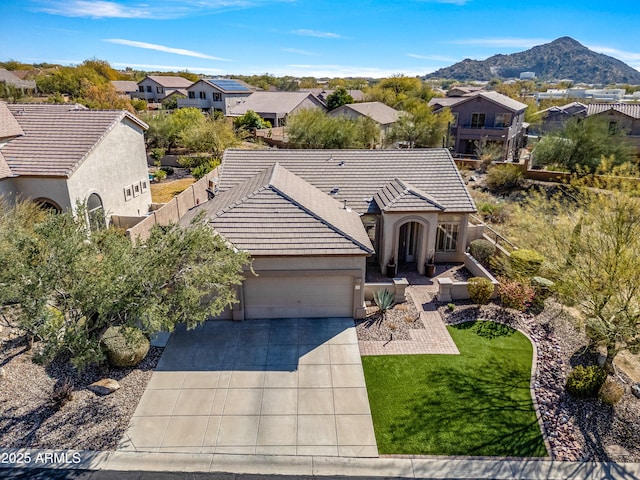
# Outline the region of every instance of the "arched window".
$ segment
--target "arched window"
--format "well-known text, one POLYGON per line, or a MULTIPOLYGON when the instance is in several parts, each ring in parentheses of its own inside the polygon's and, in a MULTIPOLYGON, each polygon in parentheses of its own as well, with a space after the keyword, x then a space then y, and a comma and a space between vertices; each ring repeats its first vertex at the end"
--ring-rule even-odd
POLYGON ((40 207, 40 208, 48 212, 55 213, 61 213, 62 211, 59 205, 55 202, 47 198, 38 198, 33 201, 40 207))
POLYGON ((86 203, 87 205, 87 212, 90 226, 91 230, 98 230, 106 227, 103 205, 101 199, 97 194, 93 193, 88 198, 86 203))

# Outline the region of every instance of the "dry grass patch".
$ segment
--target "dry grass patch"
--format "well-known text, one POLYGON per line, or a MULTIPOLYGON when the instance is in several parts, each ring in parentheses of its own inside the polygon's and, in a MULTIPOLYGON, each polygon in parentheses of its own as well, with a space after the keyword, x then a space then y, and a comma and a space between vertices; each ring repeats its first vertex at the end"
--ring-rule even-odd
POLYGON ((159 183, 153 183, 150 185, 151 189, 152 201, 155 203, 167 203, 174 197, 186 189, 196 181, 193 177, 188 177, 177 180, 159 183))

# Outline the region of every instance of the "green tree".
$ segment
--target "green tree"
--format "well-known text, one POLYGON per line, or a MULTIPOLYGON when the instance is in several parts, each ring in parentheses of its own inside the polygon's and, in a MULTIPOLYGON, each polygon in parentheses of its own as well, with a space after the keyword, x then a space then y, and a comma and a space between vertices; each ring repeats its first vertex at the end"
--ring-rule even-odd
POLYGON ((413 99, 405 102, 405 110, 398 120, 392 127, 386 139, 387 143, 403 142, 410 148, 429 147, 444 146, 448 125, 453 121, 453 117, 448 109, 437 114, 433 113, 426 103, 413 99))
POLYGON ((573 118, 567 121, 566 125, 560 131, 551 133, 543 137, 532 152, 534 163, 541 166, 559 166, 573 172, 594 172, 600 164, 603 157, 613 158, 614 165, 620 165, 633 160, 633 148, 624 132, 610 126, 607 120, 594 116, 583 119, 573 118))
POLYGON ((234 128, 239 129, 250 130, 267 128, 271 127, 270 122, 264 120, 255 112, 249 109, 245 114, 239 117, 235 118, 233 122, 234 128))
POLYGON ((364 118, 354 121, 343 116, 331 117, 318 109, 305 109, 291 116, 288 120, 286 130, 290 144, 296 148, 313 148, 328 149, 351 148, 368 148, 377 142, 380 130, 373 120, 364 118))
POLYGON ((144 244, 132 243, 122 231, 111 228, 89 233, 84 207, 79 207, 77 213, 50 214, 28 221, 23 218, 24 207, 9 208, 3 203, 2 218, 3 223, 18 227, 0 236, 3 258, 10 258, 0 274, 0 284, 14 286, 8 294, 19 304, 19 326, 42 342, 44 357, 48 359, 60 354, 68 354, 75 366, 80 367, 105 360, 100 345, 101 336, 109 326, 124 326, 140 328, 147 335, 160 331, 172 331, 176 324, 183 323, 192 328, 236 301, 233 287, 241 282, 243 265, 248 261, 247 254, 233 250, 203 222, 197 221, 186 229, 176 225, 154 227, 149 238, 144 244))
POLYGON ((329 111, 333 110, 341 106, 346 104, 350 104, 354 102, 353 98, 344 87, 338 87, 334 92, 327 97, 327 106, 329 111))
POLYGON ((153 147, 165 148, 170 155, 172 149, 178 146, 184 146, 183 141, 187 131, 198 128, 206 119, 205 115, 198 108, 181 108, 169 114, 160 114, 144 113, 140 118, 150 126, 146 133, 146 139, 148 146, 153 147))

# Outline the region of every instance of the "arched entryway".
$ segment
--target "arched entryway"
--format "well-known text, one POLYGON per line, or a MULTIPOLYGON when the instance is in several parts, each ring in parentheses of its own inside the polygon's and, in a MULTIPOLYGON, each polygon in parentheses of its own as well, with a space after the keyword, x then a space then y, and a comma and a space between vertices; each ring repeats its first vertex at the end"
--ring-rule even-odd
POLYGON ((397 226, 396 231, 395 243, 396 247, 394 253, 398 263, 398 270, 423 272, 423 266, 426 259, 426 255, 428 239, 429 224, 422 220, 414 217, 406 219, 397 226))

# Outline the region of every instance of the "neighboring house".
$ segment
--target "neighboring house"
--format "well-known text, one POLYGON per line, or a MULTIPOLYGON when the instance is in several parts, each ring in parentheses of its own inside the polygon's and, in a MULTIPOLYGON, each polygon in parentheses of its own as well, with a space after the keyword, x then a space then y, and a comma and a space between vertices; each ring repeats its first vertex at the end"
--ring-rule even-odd
POLYGON ((640 156, 640 104, 612 103, 598 103, 584 104, 577 102, 573 102, 563 106, 554 106, 539 112, 543 119, 539 129, 542 134, 561 129, 569 118, 575 117, 582 118, 594 116, 605 120, 608 124, 610 131, 621 131, 626 133, 629 139, 631 144, 635 146, 640 156))
POLYGON ((186 78, 175 76, 169 76, 151 75, 146 77, 138 83, 138 91, 132 94, 132 98, 140 98, 152 103, 159 103, 167 96, 177 91, 187 96, 187 89, 194 83, 186 78))
POLYGON ((133 81, 124 81, 118 80, 120 81, 111 81, 111 83, 115 89, 117 94, 126 98, 131 98, 132 94, 138 93, 138 86, 137 82, 133 81))
POLYGON ((353 120, 363 117, 369 117, 375 121, 380 127, 383 134, 386 134, 393 124, 397 122, 400 116, 400 112, 380 102, 367 102, 363 103, 356 103, 343 105, 329 112, 329 116, 344 116, 353 120))
POLYGON ((277 127, 284 126, 288 116, 304 109, 315 108, 319 108, 326 112, 326 105, 311 93, 303 92, 255 92, 233 107, 226 114, 231 117, 238 117, 243 115, 250 110, 256 112, 262 119, 270 122, 272 126, 277 127))
POLYGON ((452 97, 445 99, 433 99, 428 103, 436 113, 446 107, 450 109, 455 121, 451 124, 449 135, 450 144, 455 155, 466 156, 475 156, 478 146, 482 143, 497 144, 503 146, 503 160, 517 159, 519 150, 526 144, 526 125, 524 121, 524 115, 527 105, 495 92, 478 91, 461 97, 452 97))
POLYGON ((226 116, 231 108, 248 97, 254 92, 254 88, 239 80, 231 79, 222 79, 213 78, 200 80, 188 88, 186 98, 178 99, 178 108, 193 107, 209 112, 221 112, 226 116))
POLYGON ((144 139, 146 124, 126 111, 93 111, 77 105, 23 104, 8 104, 0 101, 0 194, 12 200, 19 198, 32 200, 56 211, 75 210, 77 201, 86 202, 94 229, 109 223, 111 215, 139 217, 147 213, 151 203, 144 139))
MULTIPOLYGON (((317 88, 301 88, 297 91, 302 92, 312 93, 325 104, 327 103, 327 97, 336 91, 331 89, 317 88)), ((364 94, 362 90, 354 89, 347 89, 347 93, 353 98, 354 102, 360 102, 364 101, 364 94)))
POLYGON ((224 155, 217 184, 212 187, 213 199, 192 209, 180 221, 185 226, 201 213, 213 229, 237 248, 249 252, 252 258, 252 266, 238 292, 239 303, 224 315, 228 318, 240 319, 261 317, 282 318, 292 317, 364 316, 364 288, 367 268, 379 269, 384 273, 392 259, 405 269, 424 273, 426 260, 434 253, 436 261, 464 261, 467 244, 468 217, 476 208, 447 149, 416 149, 409 150, 227 150, 224 155))
POLYGON ((454 86, 446 92, 446 97, 459 97, 475 93, 476 92, 483 91, 484 89, 483 87, 461 86, 454 86))
POLYGON ((22 91, 23 94, 31 94, 37 92, 36 82, 33 80, 24 80, 17 76, 12 72, 5 69, 0 69, 0 82, 5 84, 10 85, 22 91))

